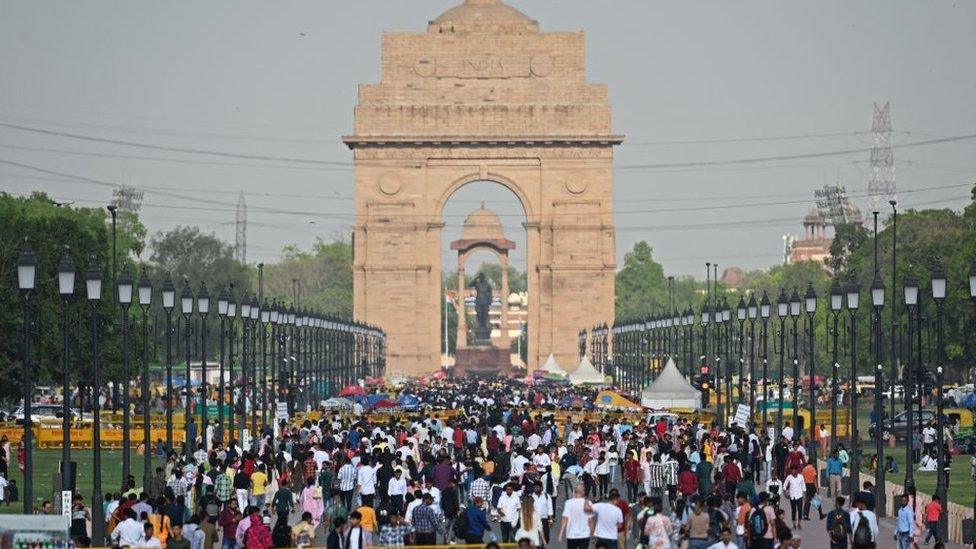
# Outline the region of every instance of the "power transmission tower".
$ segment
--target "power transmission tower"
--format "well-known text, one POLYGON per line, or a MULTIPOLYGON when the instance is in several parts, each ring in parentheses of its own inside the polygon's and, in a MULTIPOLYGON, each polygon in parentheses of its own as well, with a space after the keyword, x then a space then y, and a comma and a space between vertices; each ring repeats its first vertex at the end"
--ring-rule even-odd
POLYGON ((868 192, 872 211, 879 211, 888 201, 897 199, 896 187, 893 171, 893 155, 890 141, 892 129, 890 114, 890 103, 886 102, 882 107, 875 103, 873 115, 872 130, 873 141, 870 153, 870 160, 871 172, 868 184, 868 192))
POLYGON ((240 190, 239 198, 237 203, 235 220, 236 224, 235 246, 235 259, 242 263, 246 263, 246 252, 247 246, 246 242, 247 224, 247 208, 244 193, 240 190))

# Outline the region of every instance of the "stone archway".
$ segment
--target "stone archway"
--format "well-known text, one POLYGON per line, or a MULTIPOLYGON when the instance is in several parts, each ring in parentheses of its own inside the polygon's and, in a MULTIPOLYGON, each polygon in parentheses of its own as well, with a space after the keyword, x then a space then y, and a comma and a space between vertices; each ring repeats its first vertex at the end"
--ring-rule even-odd
POLYGON ((605 86, 586 83, 582 32, 540 32, 537 22, 498 0, 467 0, 429 23, 427 33, 387 33, 382 36, 382 82, 360 86, 355 116, 355 134, 342 138, 353 151, 356 167, 354 305, 356 318, 382 326, 388 333, 389 370, 415 374, 429 372, 439 365, 442 209, 448 199, 459 187, 477 180, 494 181, 512 190, 525 209, 527 289, 529 296, 529 369, 537 367, 551 353, 569 370, 576 364, 578 327, 612 322, 615 262, 613 215, 612 147, 623 140, 613 133, 605 86))

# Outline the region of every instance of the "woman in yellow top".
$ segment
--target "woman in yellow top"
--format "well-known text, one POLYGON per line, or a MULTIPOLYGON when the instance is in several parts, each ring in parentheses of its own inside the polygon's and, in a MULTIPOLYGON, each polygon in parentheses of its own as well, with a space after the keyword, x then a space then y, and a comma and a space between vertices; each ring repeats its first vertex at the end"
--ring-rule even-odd
POLYGON ((167 545, 167 540, 171 524, 169 516, 162 513, 162 508, 165 502, 164 498, 160 498, 155 502, 154 511, 149 517, 149 522, 153 528, 153 535, 160 543, 162 549, 166 549, 167 545))

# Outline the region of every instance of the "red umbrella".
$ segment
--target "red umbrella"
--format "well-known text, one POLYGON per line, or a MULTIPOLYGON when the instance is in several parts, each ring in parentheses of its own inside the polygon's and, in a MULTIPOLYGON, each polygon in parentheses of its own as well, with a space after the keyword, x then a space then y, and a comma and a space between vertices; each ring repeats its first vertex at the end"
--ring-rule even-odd
POLYGON ((344 388, 340 391, 339 396, 343 397, 352 396, 365 396, 365 391, 361 386, 357 385, 351 385, 344 388))
POLYGON ((396 407, 397 403, 394 402, 387 399, 385 399, 378 402, 374 405, 374 408, 379 409, 384 409, 396 407))

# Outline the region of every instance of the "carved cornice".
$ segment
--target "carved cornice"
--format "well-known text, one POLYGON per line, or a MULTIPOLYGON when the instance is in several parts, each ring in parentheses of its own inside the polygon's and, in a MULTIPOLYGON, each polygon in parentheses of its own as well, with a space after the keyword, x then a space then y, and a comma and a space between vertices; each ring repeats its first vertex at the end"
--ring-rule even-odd
POLYGON ((399 136, 368 136, 348 135, 341 138, 350 149, 373 147, 377 148, 394 147, 508 147, 516 146, 527 147, 543 146, 548 147, 566 146, 571 147, 606 147, 622 144, 624 135, 602 135, 528 136, 416 136, 403 135, 399 136))

